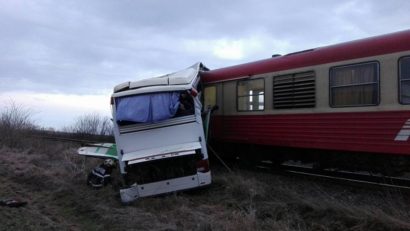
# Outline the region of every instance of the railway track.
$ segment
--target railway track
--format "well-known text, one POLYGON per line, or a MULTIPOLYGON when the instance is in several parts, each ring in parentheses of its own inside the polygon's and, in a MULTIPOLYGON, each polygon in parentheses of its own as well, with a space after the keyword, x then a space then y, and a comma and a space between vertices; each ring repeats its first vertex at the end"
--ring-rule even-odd
POLYGON ((373 185, 375 186, 386 187, 397 189, 410 190, 410 179, 401 177, 395 177, 379 175, 374 175, 367 173, 363 173, 333 170, 318 170, 310 168, 291 165, 281 165, 282 170, 288 173, 292 174, 323 178, 332 180, 348 182, 360 184, 373 185))
POLYGON ((400 177, 385 176, 380 174, 373 174, 366 172, 353 172, 341 170, 333 169, 316 169, 309 166, 292 164, 282 164, 282 165, 273 167, 272 163, 263 163, 256 165, 257 169, 271 172, 279 174, 301 176, 324 179, 333 181, 372 186, 395 189, 400 190, 404 190, 410 192, 410 178, 400 177))

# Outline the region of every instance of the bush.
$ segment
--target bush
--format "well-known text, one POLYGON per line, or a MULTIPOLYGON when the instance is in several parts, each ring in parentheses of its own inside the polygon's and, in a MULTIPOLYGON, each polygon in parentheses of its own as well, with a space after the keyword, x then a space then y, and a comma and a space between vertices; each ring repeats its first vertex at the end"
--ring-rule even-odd
POLYGON ((102 117, 101 115, 94 113, 90 113, 92 114, 88 114, 78 117, 75 122, 73 126, 63 129, 67 132, 78 133, 76 134, 83 135, 95 135, 112 136, 113 134, 113 125, 111 120, 107 117, 102 117))
POLYGON ((32 114, 33 114, 31 110, 20 105, 17 105, 14 101, 10 101, 0 112, 0 143, 7 146, 12 147, 18 147, 21 143, 23 139, 27 138, 27 134, 30 134, 36 127, 32 118, 32 114))

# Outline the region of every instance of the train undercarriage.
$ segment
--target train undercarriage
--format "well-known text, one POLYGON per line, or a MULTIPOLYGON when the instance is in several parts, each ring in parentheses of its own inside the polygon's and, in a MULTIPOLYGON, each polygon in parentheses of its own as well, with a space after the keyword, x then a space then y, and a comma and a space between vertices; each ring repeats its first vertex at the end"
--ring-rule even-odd
POLYGON ((242 163, 250 164, 257 164, 264 161, 272 162, 272 166, 278 166, 286 162, 291 161, 310 165, 316 169, 337 169, 349 171, 366 171, 372 173, 377 173, 390 176, 398 176, 410 173, 410 155, 398 155, 374 153, 341 151, 331 150, 309 149, 300 148, 278 147, 273 146, 238 143, 214 142, 211 144, 226 161, 238 160, 242 163))

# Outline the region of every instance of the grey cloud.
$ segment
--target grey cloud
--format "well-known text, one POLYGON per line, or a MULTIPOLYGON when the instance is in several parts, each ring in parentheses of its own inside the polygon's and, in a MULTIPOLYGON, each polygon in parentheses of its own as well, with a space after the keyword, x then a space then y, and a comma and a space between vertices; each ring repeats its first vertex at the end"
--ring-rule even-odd
POLYGON ((219 67, 268 57, 278 49, 277 41, 285 41, 289 46, 280 50, 284 52, 291 52, 405 29, 410 22, 406 10, 410 5, 409 1, 380 2, 372 1, 331 1, 319 0, 306 2, 296 1, 184 1, 180 0, 170 1, 78 1, 17 1, 11 7, 7 1, 0 3, 0 29, 2 33, 0 40, 0 80, 8 85, 0 84, 0 91, 5 91, 11 86, 25 90, 50 91, 73 93, 91 93, 110 88, 114 85, 127 80, 162 74, 180 69, 198 61, 202 61, 211 68, 219 67), (256 51, 240 60, 226 60, 216 57, 211 49, 212 42, 220 39, 233 40, 249 39, 252 35, 265 37, 259 40, 264 49, 256 51), (185 48, 185 41, 204 41, 200 47, 185 48))

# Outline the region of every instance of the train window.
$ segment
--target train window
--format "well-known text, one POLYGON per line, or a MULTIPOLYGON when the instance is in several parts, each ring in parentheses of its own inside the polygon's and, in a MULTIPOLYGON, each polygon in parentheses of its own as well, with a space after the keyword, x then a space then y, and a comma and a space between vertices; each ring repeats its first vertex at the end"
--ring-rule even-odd
POLYGON ((362 106, 377 105, 379 102, 379 66, 378 62, 371 62, 367 63, 363 63, 330 68, 330 105, 333 107, 358 106, 362 106))
POLYGON ((205 87, 204 92, 204 109, 207 109, 209 106, 212 107, 216 105, 216 86, 208 86, 210 87, 205 87))
POLYGON ((408 56, 409 57, 404 57, 399 60, 399 69, 400 87, 400 96, 399 94, 401 104, 410 104, 410 57, 408 56))
POLYGON ((259 111, 264 110, 264 79, 255 79, 251 80, 243 80, 237 82, 237 111, 259 111))
POLYGON ((308 72, 300 73, 286 75, 276 76, 273 79, 273 107, 276 109, 307 108, 315 107, 316 100, 315 99, 315 73, 312 71, 308 72))

